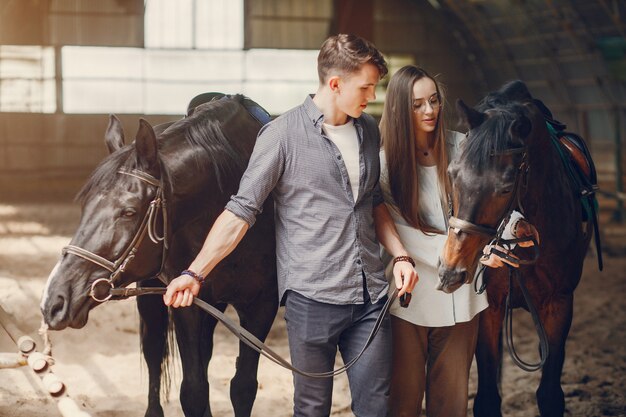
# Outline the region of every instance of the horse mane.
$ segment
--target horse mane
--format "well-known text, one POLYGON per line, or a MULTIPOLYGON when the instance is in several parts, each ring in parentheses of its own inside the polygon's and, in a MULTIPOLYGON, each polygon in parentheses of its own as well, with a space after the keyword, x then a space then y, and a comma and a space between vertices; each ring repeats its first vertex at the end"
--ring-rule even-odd
POLYGON ((509 149, 512 145, 511 141, 510 128, 514 121, 527 114, 527 110, 523 103, 527 100, 533 100, 524 84, 524 90, 520 91, 516 89, 515 94, 511 94, 511 86, 517 88, 517 82, 513 82, 506 85, 497 92, 492 92, 482 99, 476 107, 476 110, 488 114, 484 122, 472 129, 472 134, 466 141, 461 156, 466 161, 480 169, 487 166, 493 154, 509 149))
POLYGON ((135 144, 124 147, 106 157, 96 168, 92 173, 84 185, 78 193, 75 200, 84 203, 90 194, 94 191, 102 191, 110 189, 112 185, 118 182, 118 178, 114 175, 110 175, 121 169, 130 170, 137 168, 137 162, 135 156, 135 144))
MULTIPOLYGON (((243 96, 237 95, 227 99, 215 100, 198 106, 192 115, 177 121, 160 134, 157 140, 157 145, 160 150, 164 142, 183 139, 191 146, 200 148, 204 152, 195 152, 193 156, 198 167, 206 167, 210 164, 214 169, 220 191, 224 189, 224 179, 231 175, 238 174, 244 171, 247 165, 245 153, 240 151, 233 140, 225 132, 223 126, 235 117, 239 111, 245 110, 242 103, 243 96)), ((110 188, 119 181, 114 174, 120 169, 129 170, 138 168, 135 145, 131 143, 108 156, 98 165, 77 195, 76 200, 83 203, 93 191, 103 191, 110 188)), ((176 176, 167 172, 159 154, 159 162, 162 176, 166 177, 170 181, 169 188, 175 188, 176 176)))

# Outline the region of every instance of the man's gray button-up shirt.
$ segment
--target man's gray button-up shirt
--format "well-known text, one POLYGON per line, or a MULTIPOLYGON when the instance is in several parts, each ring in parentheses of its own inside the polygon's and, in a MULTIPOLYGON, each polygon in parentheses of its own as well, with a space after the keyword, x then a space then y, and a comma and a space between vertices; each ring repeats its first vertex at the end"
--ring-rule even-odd
POLYGON ((364 296, 363 276, 372 302, 376 302, 386 295, 388 287, 379 253, 379 245, 375 234, 373 207, 383 202, 378 182, 380 169, 379 158, 380 137, 376 121, 366 113, 354 121, 359 142, 360 181, 358 199, 354 201, 347 170, 337 146, 322 132, 323 115, 309 95, 303 104, 289 111, 268 124, 260 132, 247 168, 242 178, 238 192, 225 207, 252 226, 270 192, 274 195, 279 296, 281 301, 286 290, 292 290, 316 301, 334 304, 363 304, 364 296))

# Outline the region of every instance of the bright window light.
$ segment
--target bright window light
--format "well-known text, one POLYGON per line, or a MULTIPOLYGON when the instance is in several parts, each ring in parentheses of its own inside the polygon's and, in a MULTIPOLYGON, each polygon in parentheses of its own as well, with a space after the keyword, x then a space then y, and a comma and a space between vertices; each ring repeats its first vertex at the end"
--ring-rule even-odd
POLYGON ((56 107, 55 60, 53 47, 0 45, 0 112, 32 112, 55 113, 56 107))
POLYGON ((279 114, 301 103, 307 94, 315 92, 318 83, 316 69, 317 51, 295 50, 184 50, 66 46, 62 48, 64 113, 112 113, 165 114, 184 114, 188 103, 194 96, 205 92, 216 91, 232 94, 239 93, 246 94, 273 114, 279 114))
POLYGON ((146 0, 145 5, 144 30, 145 48, 217 49, 243 49, 243 0, 146 0))

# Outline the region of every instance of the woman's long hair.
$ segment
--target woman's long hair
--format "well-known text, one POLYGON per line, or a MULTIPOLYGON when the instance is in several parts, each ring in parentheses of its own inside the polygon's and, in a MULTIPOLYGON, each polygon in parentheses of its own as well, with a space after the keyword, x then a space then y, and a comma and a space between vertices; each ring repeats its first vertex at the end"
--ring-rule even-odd
POLYGON ((383 113, 380 124, 382 144, 386 156, 389 184, 391 192, 401 214, 410 225, 425 232, 436 233, 441 231, 426 222, 419 211, 419 188, 415 131, 413 123, 413 86, 415 82, 425 77, 434 81, 441 104, 435 129, 429 140, 429 145, 433 150, 437 168, 437 176, 440 184, 441 198, 444 210, 447 206, 447 196, 450 189, 450 185, 447 173, 448 163, 448 155, 446 145, 446 133, 443 110, 445 98, 442 86, 424 70, 412 65, 401 68, 393 75, 387 89, 383 113))

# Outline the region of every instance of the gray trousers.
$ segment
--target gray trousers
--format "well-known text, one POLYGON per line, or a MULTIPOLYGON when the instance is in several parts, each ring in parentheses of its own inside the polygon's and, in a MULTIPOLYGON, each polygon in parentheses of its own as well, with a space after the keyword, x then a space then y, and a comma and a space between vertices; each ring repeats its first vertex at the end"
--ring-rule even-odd
POLYGON ((393 333, 393 365, 390 404, 391 415, 395 417, 415 417, 420 416, 424 394, 426 394, 426 416, 431 417, 463 417, 467 416, 468 400, 468 386, 469 374, 477 340, 479 317, 477 314, 471 321, 446 327, 425 327, 416 325, 394 316, 391 318, 393 333))
MULTIPOLYGON (((333 370, 338 347, 345 364, 358 354, 364 345, 385 302, 386 298, 375 304, 366 299, 365 304, 355 305, 336 305, 317 302, 292 291, 288 291, 285 305, 285 311, 291 359, 295 367, 308 372, 323 372, 333 370)), ((376 337, 363 355, 347 372, 352 399, 351 408, 356 417, 385 417, 387 413, 389 386, 391 374, 391 329, 389 317, 386 317, 376 337)), ((328 417, 331 409, 333 378, 311 378, 294 374, 294 417, 328 417)))

